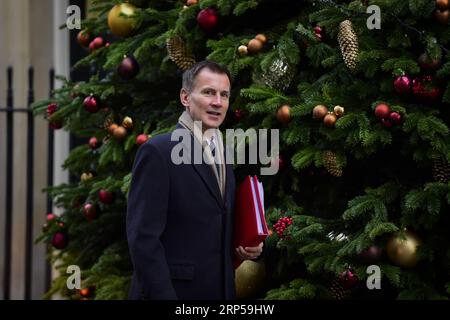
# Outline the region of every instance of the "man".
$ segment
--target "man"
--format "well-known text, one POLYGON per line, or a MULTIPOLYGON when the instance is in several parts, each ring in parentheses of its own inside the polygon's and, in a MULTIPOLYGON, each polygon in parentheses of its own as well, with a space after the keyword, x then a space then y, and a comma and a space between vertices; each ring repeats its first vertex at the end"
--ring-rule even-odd
POLYGON ((185 109, 175 130, 184 134, 189 138, 173 142, 173 133, 156 136, 140 147, 135 160, 128 201, 127 216, 127 235, 134 271, 129 299, 235 299, 233 258, 237 255, 241 260, 257 258, 262 251, 262 242, 258 247, 232 248, 235 182, 232 165, 225 164, 222 139, 218 129, 224 120, 229 105, 230 89, 230 76, 228 71, 214 62, 202 61, 183 73, 183 87, 180 92, 180 100, 185 109), (186 147, 189 163, 176 164, 174 160, 174 149, 180 142, 186 147), (195 163, 194 148, 202 150, 206 159, 219 159, 218 163, 210 162, 195 163))

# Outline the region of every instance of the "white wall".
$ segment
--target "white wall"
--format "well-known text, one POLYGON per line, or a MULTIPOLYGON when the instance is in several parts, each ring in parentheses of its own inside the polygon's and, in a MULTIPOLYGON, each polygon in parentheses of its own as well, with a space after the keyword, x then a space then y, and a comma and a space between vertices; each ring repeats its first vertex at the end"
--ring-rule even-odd
MULTIPOLYGON (((68 0, 0 0, 0 107, 6 107, 6 67, 11 64, 14 69, 14 104, 16 108, 27 106, 28 68, 32 64, 35 69, 35 99, 39 100, 48 98, 49 86, 48 71, 54 65, 56 74, 69 75, 69 46, 68 31, 59 29, 60 25, 65 22, 68 0)), ((26 189, 27 121, 26 114, 15 113, 14 118, 13 213, 11 277, 9 280, 11 285, 11 299, 24 299, 25 282, 25 238, 26 216, 26 189)), ((33 237, 35 238, 40 234, 42 225, 45 221, 46 209, 46 195, 41 190, 47 186, 47 122, 40 116, 35 118, 34 142, 35 146, 34 169, 33 237)), ((6 125, 5 114, 0 112, 0 299, 3 299, 3 289, 5 218, 6 162, 5 164, 6 125)), ((41 244, 33 246, 32 285, 32 299, 40 299, 44 291, 45 282, 45 246, 41 244)), ((55 138, 55 166, 54 175, 56 184, 68 181, 68 172, 61 172, 61 164, 67 156, 69 143, 68 133, 57 131, 55 138)))

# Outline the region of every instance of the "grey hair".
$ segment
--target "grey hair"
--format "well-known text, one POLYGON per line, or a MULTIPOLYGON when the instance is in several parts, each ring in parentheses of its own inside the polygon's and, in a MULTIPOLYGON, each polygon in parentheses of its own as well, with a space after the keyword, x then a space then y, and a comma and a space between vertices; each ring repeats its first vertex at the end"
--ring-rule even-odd
POLYGON ((195 64, 190 68, 183 73, 182 82, 182 87, 189 92, 191 92, 194 86, 195 79, 198 74, 202 69, 206 68, 215 73, 227 75, 231 85, 231 77, 230 73, 227 68, 215 62, 207 60, 205 60, 195 64))

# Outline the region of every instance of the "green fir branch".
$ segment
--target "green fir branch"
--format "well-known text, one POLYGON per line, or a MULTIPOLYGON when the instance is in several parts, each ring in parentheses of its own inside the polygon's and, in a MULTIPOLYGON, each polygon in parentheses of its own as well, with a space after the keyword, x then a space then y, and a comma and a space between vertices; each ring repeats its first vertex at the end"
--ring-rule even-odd
POLYGON ((291 161, 293 168, 298 170, 303 169, 309 166, 313 163, 317 149, 311 146, 302 149, 296 152, 292 158, 291 161))
POLYGON ((382 70, 385 71, 393 71, 397 69, 401 69, 402 70, 408 74, 416 74, 420 72, 420 69, 418 63, 412 59, 402 58, 391 58, 387 60, 382 64, 382 70))
POLYGON ((233 11, 233 14, 236 16, 240 16, 244 14, 246 12, 251 9, 255 9, 259 4, 260 0, 249 0, 247 1, 240 1, 236 6, 233 11))

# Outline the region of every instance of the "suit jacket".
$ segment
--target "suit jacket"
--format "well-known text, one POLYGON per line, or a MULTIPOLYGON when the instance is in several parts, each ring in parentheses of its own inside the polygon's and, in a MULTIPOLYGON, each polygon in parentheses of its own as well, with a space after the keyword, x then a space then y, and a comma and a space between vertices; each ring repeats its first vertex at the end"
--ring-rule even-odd
MULTIPOLYGON (((226 180, 225 197, 223 201, 215 176, 209 164, 174 164, 171 160, 171 150, 179 141, 171 141, 171 133, 152 137, 139 148, 134 164, 127 209, 127 238, 134 270, 129 296, 130 299, 235 299, 232 237, 234 218, 235 179, 231 165, 226 165, 226 180)), ((187 145, 199 142, 189 133, 190 141, 182 141, 187 145)), ((176 129, 185 129, 179 124, 176 129)))

